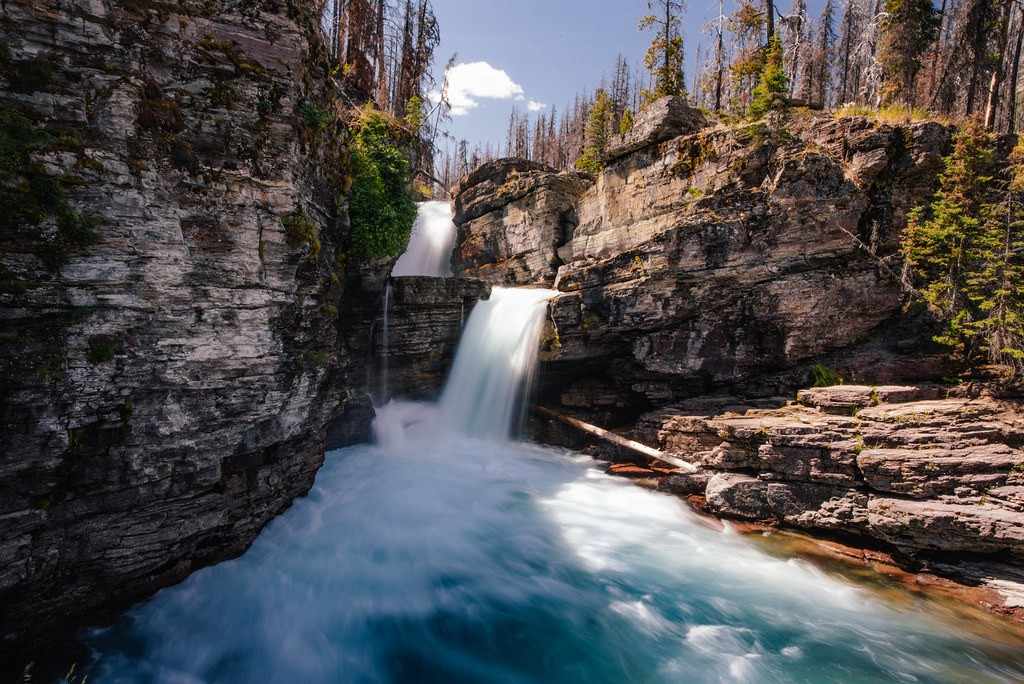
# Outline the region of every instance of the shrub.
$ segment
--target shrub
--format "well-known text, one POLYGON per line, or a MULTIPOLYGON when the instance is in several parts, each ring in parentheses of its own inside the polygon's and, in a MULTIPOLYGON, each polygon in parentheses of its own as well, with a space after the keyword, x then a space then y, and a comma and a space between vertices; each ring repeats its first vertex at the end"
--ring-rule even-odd
POLYGON ((779 38, 776 33, 771 38, 757 84, 753 92, 748 114, 758 119, 770 111, 784 109, 787 102, 786 96, 788 92, 788 81, 783 68, 783 54, 779 38))
POLYGON ((353 177, 349 205, 352 230, 352 250, 355 255, 366 257, 398 256, 407 244, 416 215, 416 206, 410 195, 410 163, 399 144, 408 138, 408 133, 401 123, 367 105, 362 109, 353 125, 352 165, 353 177))
POLYGON ((811 370, 814 387, 829 387, 843 384, 844 380, 836 371, 820 363, 815 363, 811 370))
POLYGON ((281 223, 285 230, 287 241, 293 248, 304 245, 309 248, 309 255, 312 259, 319 255, 321 248, 319 237, 319 226, 299 208, 281 219, 281 223))

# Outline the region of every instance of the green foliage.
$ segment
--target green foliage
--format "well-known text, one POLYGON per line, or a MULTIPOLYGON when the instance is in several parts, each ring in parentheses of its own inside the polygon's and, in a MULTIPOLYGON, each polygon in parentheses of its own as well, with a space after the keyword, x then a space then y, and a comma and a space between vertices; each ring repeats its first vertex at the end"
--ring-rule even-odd
POLYGON ((326 129, 333 119, 331 113, 318 107, 316 104, 308 101, 303 101, 298 108, 299 113, 306 128, 317 132, 326 129))
POLYGON ((34 124, 28 117, 14 109, 3 107, 0 111, 0 204, 4 209, 0 214, 0 233, 12 234, 21 233, 36 243, 36 254, 51 268, 58 269, 72 250, 95 243, 97 238, 96 229, 100 223, 94 218, 83 216, 71 208, 68 202, 65 188, 77 180, 71 176, 59 177, 50 175, 40 163, 35 162, 32 155, 61 148, 71 140, 67 134, 55 136, 34 124))
POLYGON ((905 262, 930 309, 945 325, 945 331, 934 339, 950 348, 962 362, 972 366, 984 361, 1006 365, 1018 373, 1024 370, 1024 148, 1018 146, 1003 174, 994 162, 994 138, 978 122, 969 122, 957 133, 952 154, 946 158, 938 192, 926 204, 912 211, 902 246, 905 262))
POLYGON ((586 173, 595 174, 599 173, 603 167, 602 158, 606 148, 609 137, 608 133, 612 114, 612 103, 606 91, 602 87, 596 93, 594 102, 589 112, 585 130, 585 143, 582 155, 576 162, 576 168, 586 173))
POLYGON ((634 125, 634 115, 631 109, 627 108, 624 111, 619 124, 619 135, 625 135, 631 131, 634 125))
POLYGON ((280 219, 285 230, 287 241, 293 247, 304 246, 308 247, 310 258, 315 258, 319 255, 321 248, 318 224, 307 216, 300 208, 280 219))
POLYGON ((652 74, 653 87, 641 93, 645 105, 666 96, 681 96, 686 94, 684 70, 684 41, 680 28, 683 4, 677 0, 652 0, 647 4, 655 13, 642 18, 639 26, 640 30, 654 29, 655 35, 644 57, 644 65, 652 74))
POLYGON ((820 363, 815 363, 811 370, 814 387, 829 387, 843 384, 844 380, 836 371, 820 363))
POLYGON ((406 247, 416 214, 416 207, 410 195, 411 173, 410 162, 399 145, 407 135, 401 123, 366 105, 353 126, 352 164, 353 178, 349 204, 352 227, 352 250, 355 255, 366 257, 396 256, 406 247))
POLYGON ((887 103, 898 102, 912 104, 916 77, 922 65, 921 58, 938 35, 941 19, 931 0, 885 0, 885 10, 878 50, 878 54, 883 73, 882 97, 887 103))
POLYGON ((424 123, 425 117, 422 99, 418 96, 413 96, 406 104, 403 122, 410 131, 419 132, 424 123))
POLYGON ((788 81, 783 68, 783 53, 779 38, 777 34, 771 37, 757 84, 753 92, 749 110, 750 117, 760 118, 770 111, 784 109, 787 103, 788 81))

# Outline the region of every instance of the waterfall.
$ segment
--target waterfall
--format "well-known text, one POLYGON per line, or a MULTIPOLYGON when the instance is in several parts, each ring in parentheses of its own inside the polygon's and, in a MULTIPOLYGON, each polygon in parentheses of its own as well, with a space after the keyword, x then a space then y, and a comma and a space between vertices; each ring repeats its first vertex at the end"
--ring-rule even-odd
POLYGON ((386 284, 383 303, 380 362, 379 383, 379 392, 378 405, 382 405, 387 402, 388 398, 389 370, 389 328, 390 306, 392 295, 392 286, 390 280, 386 284))
POLYGON ((471 313, 458 348, 454 365, 440 402, 441 421, 446 428, 478 437, 497 439, 507 439, 514 428, 513 423, 536 365, 541 333, 544 326, 548 300, 558 294, 554 290, 494 288, 489 299, 478 303, 471 313))
POLYGON ((392 276, 451 276, 450 260, 455 241, 456 233, 451 206, 446 202, 430 201, 419 204, 417 216, 407 249, 397 261, 392 272, 392 276))

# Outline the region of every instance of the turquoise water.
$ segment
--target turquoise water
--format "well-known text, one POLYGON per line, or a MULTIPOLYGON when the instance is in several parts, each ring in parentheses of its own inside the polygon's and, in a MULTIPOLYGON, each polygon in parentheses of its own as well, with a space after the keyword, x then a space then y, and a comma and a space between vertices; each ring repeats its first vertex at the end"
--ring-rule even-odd
POLYGON ((677 500, 601 474, 588 459, 571 453, 506 441, 481 441, 421 428, 436 422, 432 407, 406 405, 395 416, 396 428, 383 444, 330 452, 312 493, 270 524, 245 556, 202 571, 126 614, 115 627, 91 632, 86 640, 95 653, 89 682, 734 682, 1024 682, 1024 654, 960 635, 924 614, 891 609, 861 589, 825 575, 802 561, 773 559, 734 534, 708 529, 677 500))

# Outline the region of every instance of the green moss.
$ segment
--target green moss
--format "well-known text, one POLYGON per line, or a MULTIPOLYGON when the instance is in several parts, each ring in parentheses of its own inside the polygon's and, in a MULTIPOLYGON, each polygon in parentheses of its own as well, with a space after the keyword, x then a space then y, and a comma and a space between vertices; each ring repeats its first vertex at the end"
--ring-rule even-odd
POLYGON ((843 378, 834 370, 820 363, 815 363, 811 369, 811 373, 814 387, 829 387, 843 384, 843 378))
POLYGON ((872 387, 869 397, 870 402, 872 406, 878 406, 881 402, 880 396, 878 391, 876 387, 872 387))
POLYGON ((304 245, 309 248, 309 255, 312 259, 319 255, 321 248, 318 224, 308 217, 300 208, 280 219, 285 230, 287 241, 293 248, 304 245))
POLYGON ((93 244, 97 241, 98 218, 82 215, 70 208, 65 189, 80 183, 76 176, 57 177, 49 174, 43 165, 34 160, 33 155, 54 149, 54 145, 69 145, 77 141, 67 133, 54 135, 38 126, 25 114, 9 107, 0 107, 0 206, 5 208, 0 214, 0 232, 20 235, 36 243, 35 253, 54 271, 63 264, 72 251, 93 244))
POLYGON ((330 360, 330 354, 325 351, 309 351, 304 354, 304 360, 307 367, 312 368, 322 368, 327 366, 330 360))
POLYGON ((87 360, 92 364, 96 365, 107 363, 113 360, 120 347, 119 341, 114 337, 103 335, 91 337, 88 342, 87 360))
POLYGON ((328 127, 334 118, 329 112, 308 101, 303 101, 298 107, 298 112, 306 128, 316 132, 322 131, 328 127))

